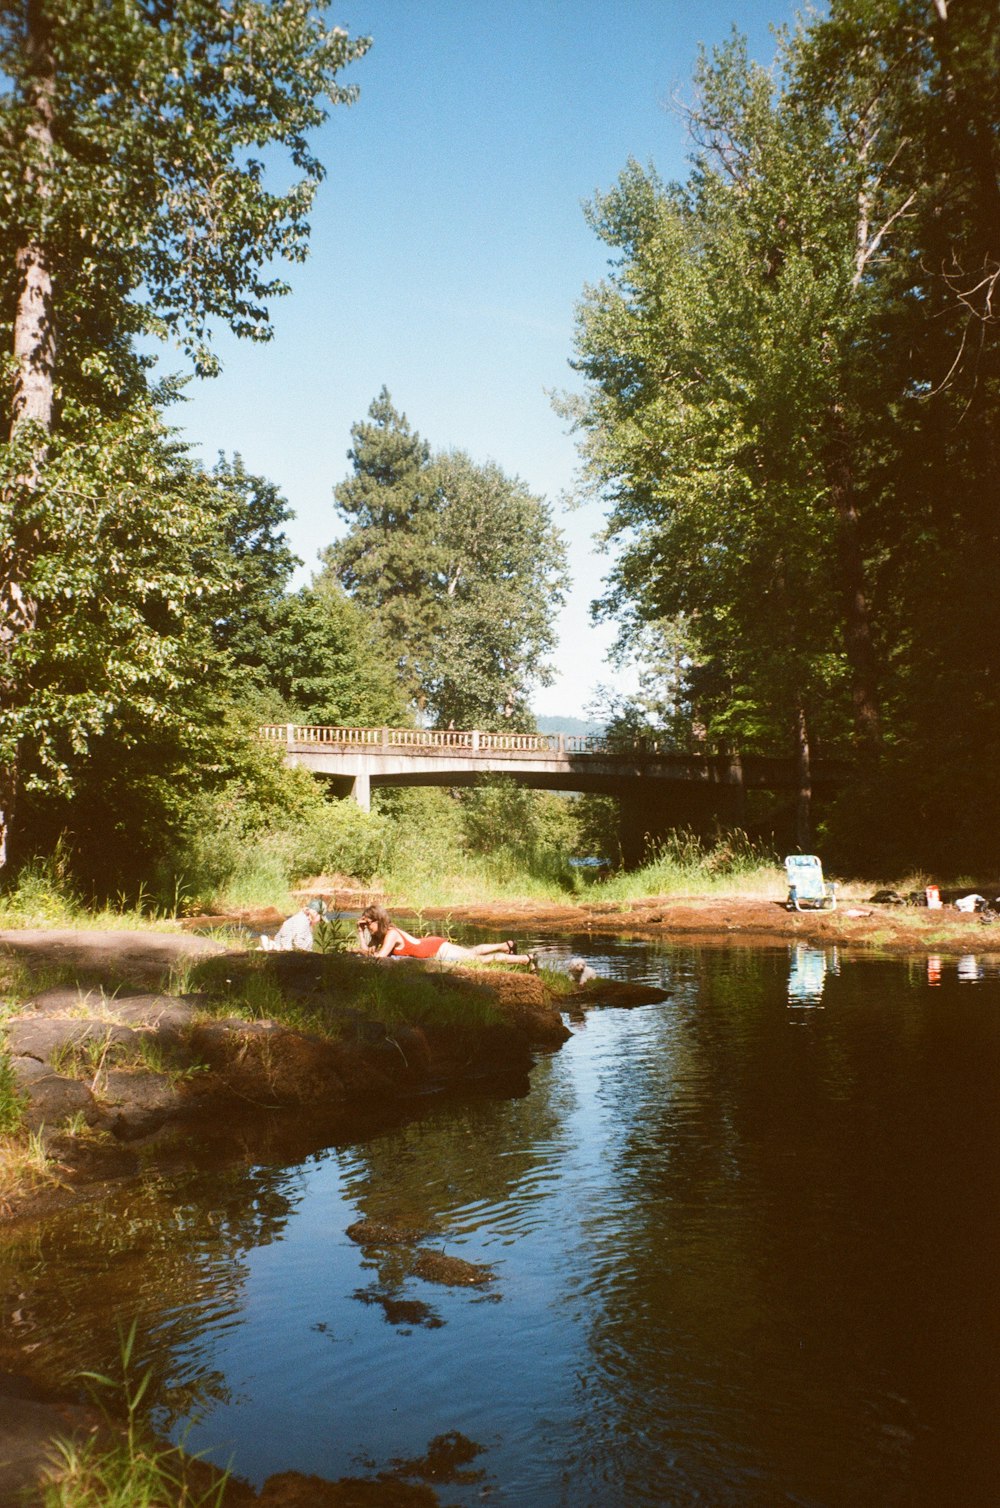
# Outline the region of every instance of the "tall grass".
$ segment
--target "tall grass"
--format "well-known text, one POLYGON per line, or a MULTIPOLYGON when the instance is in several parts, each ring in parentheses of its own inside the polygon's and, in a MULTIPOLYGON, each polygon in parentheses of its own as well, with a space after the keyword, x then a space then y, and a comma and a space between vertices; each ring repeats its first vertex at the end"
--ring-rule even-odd
POLYGON ((6 1045, 0 1040, 0 1135, 5 1136, 18 1130, 21 1124, 24 1104, 23 1098, 18 1088, 13 1068, 6 1045))
POLYGON ((645 863, 635 871, 621 871, 597 885, 602 899, 625 902, 657 895, 709 895, 722 893, 764 899, 783 899, 787 890, 784 870, 772 850, 755 844, 739 831, 729 832, 711 843, 686 830, 677 830, 651 851, 645 863))
POLYGON ((166 923, 172 914, 171 908, 158 904, 148 892, 141 890, 133 896, 120 895, 115 901, 95 906, 89 903, 73 883, 68 867, 59 849, 45 859, 31 859, 19 871, 13 884, 0 894, 0 928, 18 929, 67 927, 112 930, 144 929, 166 923))
POLYGON ((120 1336, 121 1376, 115 1379, 93 1371, 78 1374, 102 1392, 95 1394, 114 1431, 110 1438, 57 1443, 57 1457, 44 1484, 43 1508, 166 1508, 222 1508, 229 1473, 220 1473, 175 1446, 165 1446, 156 1441, 142 1418, 141 1407, 153 1373, 148 1369, 137 1376, 133 1357, 137 1328, 135 1320, 128 1331, 120 1336), (117 1416, 124 1413, 124 1426, 118 1427, 117 1416))

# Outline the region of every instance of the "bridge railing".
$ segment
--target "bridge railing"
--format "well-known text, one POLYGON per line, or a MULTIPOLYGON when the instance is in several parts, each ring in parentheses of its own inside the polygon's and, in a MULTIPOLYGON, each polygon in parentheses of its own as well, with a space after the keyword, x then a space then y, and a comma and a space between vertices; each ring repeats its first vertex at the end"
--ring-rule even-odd
MULTIPOLYGON (((260 735, 269 741, 290 745, 312 744, 348 750, 367 749, 435 750, 473 753, 597 754, 611 751, 608 741, 598 736, 560 733, 502 733, 471 730, 400 728, 372 728, 320 725, 289 724, 262 725, 260 735)), ((656 752, 656 744, 641 743, 641 748, 656 752)))

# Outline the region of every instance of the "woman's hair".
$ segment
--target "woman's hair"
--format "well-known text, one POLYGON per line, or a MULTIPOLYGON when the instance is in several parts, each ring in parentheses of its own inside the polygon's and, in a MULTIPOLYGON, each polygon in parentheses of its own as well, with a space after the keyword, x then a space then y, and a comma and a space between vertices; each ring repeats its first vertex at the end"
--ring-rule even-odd
POLYGON ((388 914, 380 905, 370 905, 361 913, 360 922, 368 927, 373 936, 380 939, 385 936, 391 924, 388 914))

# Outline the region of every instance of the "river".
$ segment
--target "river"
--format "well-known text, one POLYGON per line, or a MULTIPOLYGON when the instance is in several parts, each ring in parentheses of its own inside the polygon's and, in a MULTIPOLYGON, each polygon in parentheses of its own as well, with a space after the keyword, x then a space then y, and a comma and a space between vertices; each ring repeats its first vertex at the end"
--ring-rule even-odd
POLYGON ((388 1473, 433 1483, 443 1504, 499 1503, 515 1508, 632 1508, 643 1505, 975 1508, 998 1501, 1000 1372, 1000 956, 880 961, 811 947, 700 948, 539 939, 544 963, 583 954, 602 975, 664 985, 670 997, 659 1006, 590 1010, 561 1050, 538 1061, 526 1096, 428 1100, 412 1120, 359 1143, 304 1150, 248 1141, 242 1161, 208 1149, 198 1171, 155 1164, 143 1180, 0 1243, 0 1303, 9 1339, 37 1348, 51 1374, 116 1366, 113 1315, 139 1319, 139 1365, 152 1364, 151 1397, 158 1426, 256 1483, 288 1468, 332 1478, 388 1473), (360 1218, 421 1230, 423 1245, 493 1270, 484 1287, 446 1288, 414 1274, 412 1248, 359 1246, 346 1232, 360 1218))

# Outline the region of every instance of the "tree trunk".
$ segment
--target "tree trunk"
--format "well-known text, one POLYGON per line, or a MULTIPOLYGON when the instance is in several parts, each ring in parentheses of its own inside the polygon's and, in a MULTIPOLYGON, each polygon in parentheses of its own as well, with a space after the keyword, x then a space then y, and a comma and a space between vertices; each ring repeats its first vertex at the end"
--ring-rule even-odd
MULTIPOLYGON (((30 502, 45 455, 45 442, 53 423, 56 326, 53 281, 49 255, 38 233, 27 232, 16 255, 17 293, 13 330, 14 380, 10 420, 11 441, 22 427, 32 423, 42 432, 23 473, 14 483, 4 501, 8 524, 0 545, 0 710, 8 714, 17 703, 17 674, 11 662, 18 642, 36 626, 37 608, 27 585, 31 563, 40 542, 30 502)), ((25 89, 25 101, 30 113, 25 133, 24 204, 39 225, 45 222, 45 202, 52 191, 54 67, 48 43, 42 0, 29 0, 26 10, 25 50, 31 70, 25 89)), ((0 870, 6 865, 18 783, 18 756, 15 748, 0 770, 0 870)))
POLYGON ((842 601, 844 639, 851 680, 855 739, 860 751, 874 752, 880 742, 880 718, 876 682, 875 665, 865 584, 858 511, 854 483, 851 443, 842 409, 837 404, 830 415, 830 441, 827 454, 826 471, 829 493, 837 516, 838 570, 842 601))
POLYGON ((797 849, 803 853, 808 853, 812 846, 811 803, 812 790, 811 781, 811 757, 806 714, 801 704, 797 710, 795 728, 796 795, 795 838, 797 849))
POLYGON ((36 240, 18 249, 16 259, 18 292, 13 331, 13 350, 16 366, 11 417, 11 436, 22 423, 32 422, 39 425, 48 433, 52 428, 56 345, 53 282, 47 252, 36 240))

